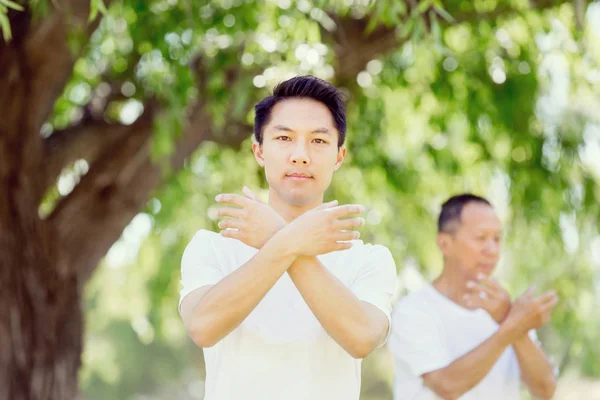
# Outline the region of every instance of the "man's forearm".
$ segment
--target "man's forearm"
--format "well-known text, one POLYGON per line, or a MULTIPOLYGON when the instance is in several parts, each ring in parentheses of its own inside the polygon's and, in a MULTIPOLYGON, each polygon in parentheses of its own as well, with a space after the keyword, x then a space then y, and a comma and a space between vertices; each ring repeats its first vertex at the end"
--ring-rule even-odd
POLYGON ((252 259, 209 289, 193 309, 188 328, 195 342, 202 347, 209 347, 215 344, 239 325, 259 303, 297 257, 288 251, 287 238, 283 235, 276 234, 260 250, 252 259))
POLYGON ((363 358, 371 352, 384 339, 389 323, 384 314, 373 306, 362 302, 340 281, 320 263, 316 257, 298 257, 288 269, 288 273, 312 312, 330 336, 351 355, 356 358, 363 358))
POLYGON ((519 364, 522 378, 532 394, 537 397, 545 399, 550 399, 554 394, 556 387, 556 379, 553 371, 553 367, 541 349, 535 344, 532 341, 528 335, 525 335, 516 341, 513 345, 519 364))
POLYGON ((513 340, 511 333, 501 328, 493 335, 480 345, 447 366, 443 368, 424 374, 423 377, 425 385, 435 392, 444 399, 457 399, 478 384, 488 373, 502 354, 513 340))

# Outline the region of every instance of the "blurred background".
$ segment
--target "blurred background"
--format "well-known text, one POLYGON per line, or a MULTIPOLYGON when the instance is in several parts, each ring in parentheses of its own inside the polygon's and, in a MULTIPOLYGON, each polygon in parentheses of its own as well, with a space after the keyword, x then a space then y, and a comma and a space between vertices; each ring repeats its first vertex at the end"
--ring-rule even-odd
MULTIPOLYGON (((348 156, 325 198, 366 205, 364 240, 389 246, 397 263, 399 296, 422 286, 441 272, 441 257, 435 245, 436 219, 442 202, 452 194, 468 191, 490 198, 505 226, 503 258, 495 274, 515 297, 534 282, 540 290, 555 289, 561 298, 551 321, 538 335, 561 373, 556 399, 600 399, 600 47, 600 2, 543 0, 398 0, 394 1, 222 0, 211 1, 159 0, 16 2, 0 0, 0 22, 5 40, 0 47, 0 61, 9 59, 11 49, 30 51, 40 73, 32 86, 55 95, 29 97, 27 105, 45 109, 31 127, 56 156, 35 173, 46 181, 35 215, 57 232, 55 244, 64 255, 85 252, 86 257, 67 257, 81 272, 85 327, 78 381, 84 399, 203 399, 205 370, 201 351, 188 339, 177 311, 181 253, 198 228, 215 229, 214 196, 222 192, 240 192, 244 184, 266 196, 265 180, 250 151, 254 104, 280 81, 295 75, 312 74, 331 81, 348 93, 348 156), (42 42, 55 34, 52 48, 42 42)), ((392 361, 385 347, 363 361, 362 400, 391 399, 392 361)), ((20 109, 12 103, 5 111, 4 134, 20 109)), ((3 99, 19 99, 3 76, 3 99)))

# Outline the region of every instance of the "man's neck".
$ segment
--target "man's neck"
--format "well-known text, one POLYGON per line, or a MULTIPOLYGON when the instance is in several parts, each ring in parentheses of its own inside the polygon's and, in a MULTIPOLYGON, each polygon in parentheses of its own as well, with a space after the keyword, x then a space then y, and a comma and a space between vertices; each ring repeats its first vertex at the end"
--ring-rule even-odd
POLYGON ((466 307, 463 297, 467 292, 467 287, 466 285, 468 278, 461 274, 454 271, 445 264, 442 274, 438 278, 434 280, 432 284, 435 289, 449 299, 461 306, 466 307))
POLYGON ((270 189, 269 192, 269 199, 268 203, 287 223, 291 222, 299 216, 310 210, 315 208, 322 204, 322 198, 312 204, 313 203, 308 204, 298 205, 298 206, 290 204, 280 197, 274 190, 270 189))

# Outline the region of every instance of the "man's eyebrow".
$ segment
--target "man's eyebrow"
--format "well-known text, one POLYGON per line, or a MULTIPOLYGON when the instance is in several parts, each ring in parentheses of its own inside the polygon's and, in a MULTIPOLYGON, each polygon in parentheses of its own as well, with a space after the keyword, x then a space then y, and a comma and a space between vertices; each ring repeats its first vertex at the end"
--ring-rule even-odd
POLYGON ((290 128, 283 125, 278 124, 273 127, 274 129, 280 131, 292 132, 294 131, 290 128))
POLYGON ((312 131, 311 133, 322 133, 329 134, 331 133, 328 129, 324 127, 320 127, 312 131))
MULTIPOLYGON (((487 234, 491 233, 492 229, 484 228, 476 228, 475 232, 477 233, 475 234, 487 234)), ((500 230, 496 232, 498 235, 502 235, 504 234, 504 230, 500 229, 502 230, 500 230)))
MULTIPOLYGON (((293 129, 283 125, 279 124, 273 126, 273 129, 277 131, 294 132, 295 132, 293 129)), ((331 134, 331 132, 328 128, 324 127, 320 127, 311 131, 312 134, 318 133, 331 134)))

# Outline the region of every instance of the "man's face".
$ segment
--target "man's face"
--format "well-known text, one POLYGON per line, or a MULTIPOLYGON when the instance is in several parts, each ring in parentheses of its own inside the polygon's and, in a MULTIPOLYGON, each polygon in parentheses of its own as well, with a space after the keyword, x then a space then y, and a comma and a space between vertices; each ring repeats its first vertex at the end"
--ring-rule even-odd
POLYGON ((471 202, 464 207, 461 214, 461 220, 457 224, 453 233, 439 233, 438 242, 448 264, 455 268, 468 279, 475 279, 478 274, 482 273, 488 276, 492 273, 499 259, 502 232, 501 224, 492 207, 483 203, 471 202))
POLYGON ((293 98, 279 102, 273 107, 269 123, 263 129, 263 145, 253 144, 253 150, 258 163, 265 168, 266 178, 272 192, 289 204, 296 206, 311 205, 321 202, 325 191, 329 187, 334 171, 338 169, 344 158, 346 151, 344 146, 338 149, 338 133, 329 109, 323 104, 314 100, 293 98))

